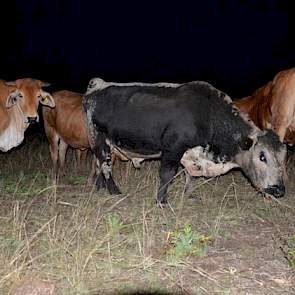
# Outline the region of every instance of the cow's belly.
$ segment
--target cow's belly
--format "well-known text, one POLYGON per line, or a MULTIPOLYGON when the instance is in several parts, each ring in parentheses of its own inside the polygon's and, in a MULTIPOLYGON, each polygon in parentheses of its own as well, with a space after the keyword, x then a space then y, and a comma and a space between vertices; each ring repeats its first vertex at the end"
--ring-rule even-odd
POLYGON ((162 152, 145 154, 132 151, 129 150, 121 147, 119 147, 111 143, 109 139, 105 142, 110 146, 112 154, 113 153, 114 153, 124 159, 124 158, 128 160, 132 161, 133 164, 135 168, 139 168, 142 162, 147 159, 158 159, 161 157, 161 153, 162 152))
POLYGON ((202 147, 201 146, 197 146, 185 152, 181 160, 181 164, 185 167, 186 171, 192 176, 217 177, 215 176, 221 175, 238 166, 238 165, 232 162, 217 162, 217 163, 213 161, 213 156, 202 147))

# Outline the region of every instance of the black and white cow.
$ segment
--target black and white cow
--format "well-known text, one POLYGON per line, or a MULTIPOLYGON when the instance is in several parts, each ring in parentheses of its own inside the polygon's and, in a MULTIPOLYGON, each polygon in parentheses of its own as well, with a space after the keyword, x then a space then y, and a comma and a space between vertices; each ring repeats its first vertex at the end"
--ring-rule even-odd
POLYGON ((98 189, 105 186, 111 194, 121 193, 113 180, 112 173, 111 153, 113 149, 117 149, 128 157, 147 158, 160 158, 160 186, 157 197, 158 202, 163 203, 167 202, 167 186, 177 171, 180 161, 191 176, 214 176, 222 174, 234 167, 240 167, 258 190, 268 193, 276 197, 283 196, 285 191, 284 182, 284 168, 286 149, 277 136, 271 130, 261 131, 234 107, 230 98, 224 93, 205 82, 198 81, 181 84, 158 83, 154 84, 140 83, 118 83, 106 82, 99 78, 94 78, 90 82, 86 93, 83 97, 83 107, 87 121, 90 145, 97 158, 99 170, 97 181, 98 189))

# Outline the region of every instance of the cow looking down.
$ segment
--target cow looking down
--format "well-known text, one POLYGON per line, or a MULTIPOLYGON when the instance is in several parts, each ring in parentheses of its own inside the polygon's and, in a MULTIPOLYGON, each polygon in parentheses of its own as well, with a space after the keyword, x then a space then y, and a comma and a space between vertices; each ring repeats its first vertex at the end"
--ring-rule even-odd
POLYGON ((286 148, 271 130, 261 131, 232 105, 231 99, 224 93, 205 82, 198 81, 181 84, 158 83, 154 84, 142 83, 116 83, 106 82, 99 78, 91 79, 87 92, 83 97, 83 107, 86 117, 90 145, 97 158, 99 172, 97 180, 97 188, 106 187, 112 195, 120 193, 112 177, 111 150, 115 147, 143 158, 159 157, 161 162, 160 171, 160 186, 156 200, 161 203, 167 202, 167 186, 177 171, 180 162, 186 151, 193 161, 183 162, 193 176, 195 169, 188 168, 191 163, 195 166, 196 162, 202 163, 198 171, 208 176, 213 173, 203 167, 206 163, 211 165, 211 169, 215 170, 214 175, 219 175, 236 166, 240 166, 256 188, 278 197, 283 195, 285 190, 283 176, 286 148), (200 153, 191 153, 197 149, 201 149, 200 153), (201 155, 206 161, 199 161, 201 155))
POLYGON ((257 90, 250 96, 234 102, 237 107, 242 111, 248 114, 249 118, 261 129, 267 129, 265 128, 273 129, 278 135, 281 141, 293 145, 295 142, 295 67, 278 73, 273 80, 257 90))
POLYGON ((34 79, 27 78, 25 79, 21 79, 11 82, 7 82, 3 80, 0 80, 0 115, 1 119, 0 124, 0 150, 5 152, 18 145, 24 140, 24 133, 30 123, 38 122, 39 119, 37 111, 39 102, 44 105, 51 107, 55 106, 54 102, 50 94, 42 90, 42 87, 48 86, 50 84, 34 79))

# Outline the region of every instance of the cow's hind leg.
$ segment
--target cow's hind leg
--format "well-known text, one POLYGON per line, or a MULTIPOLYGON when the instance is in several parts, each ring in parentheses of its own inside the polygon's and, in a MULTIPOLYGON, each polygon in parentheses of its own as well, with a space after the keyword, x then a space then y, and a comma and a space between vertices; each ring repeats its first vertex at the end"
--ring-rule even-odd
POLYGON ((114 181, 112 175, 112 160, 110 147, 106 144, 104 140, 97 145, 99 146, 95 149, 95 153, 98 160, 97 164, 99 167, 100 172, 98 174, 97 181, 96 181, 98 189, 102 187, 106 187, 110 193, 111 194, 119 194, 121 193, 114 181))
POLYGON ((176 175, 178 167, 178 162, 176 161, 172 161, 166 160, 162 157, 161 161, 160 174, 160 187, 157 196, 157 201, 158 203, 163 204, 167 203, 167 191, 169 183, 172 181, 174 176, 176 175))
POLYGON ((58 176, 60 177, 64 177, 65 175, 65 159, 68 146, 67 142, 66 144, 62 139, 60 139, 59 146, 59 167, 58 176))

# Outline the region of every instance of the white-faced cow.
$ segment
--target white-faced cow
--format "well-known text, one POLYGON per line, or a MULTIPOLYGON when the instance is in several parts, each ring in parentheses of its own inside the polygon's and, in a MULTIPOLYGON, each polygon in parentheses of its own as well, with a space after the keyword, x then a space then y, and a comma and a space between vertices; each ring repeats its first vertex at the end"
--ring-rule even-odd
POLYGON ((214 175, 221 174, 236 166, 241 167, 254 186, 260 190, 278 197, 283 196, 285 190, 283 176, 286 148, 279 140, 278 136, 270 130, 264 131, 260 130, 234 107, 231 100, 227 95, 205 82, 198 81, 182 84, 159 83, 155 84, 137 83, 126 83, 128 84, 106 82, 101 79, 95 79, 90 82, 87 93, 83 97, 83 108, 86 114, 90 144, 97 158, 100 171, 97 180, 97 188, 106 187, 112 195, 120 192, 113 179, 112 174, 111 151, 114 146, 125 151, 130 151, 139 158, 152 157, 160 157, 160 186, 156 200, 161 203, 167 202, 167 186, 177 171, 180 161, 184 155, 182 162, 193 175, 196 169, 188 166, 198 163, 202 166, 196 171, 203 171, 203 174, 214 175), (196 155, 194 161, 188 161, 187 153, 190 157, 196 155), (205 167, 209 160, 212 172, 205 167), (204 161, 197 158, 204 157, 208 160, 204 161))
POLYGON ((7 82, 1 79, 0 81, 0 150, 5 152, 18 145, 24 140, 24 133, 30 123, 38 122, 39 119, 37 111, 39 102, 44 105, 54 107, 54 102, 50 94, 42 90, 42 87, 50 85, 48 84, 36 79, 25 78, 27 79, 21 79, 11 82, 7 82))

